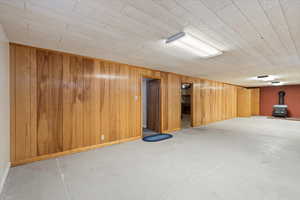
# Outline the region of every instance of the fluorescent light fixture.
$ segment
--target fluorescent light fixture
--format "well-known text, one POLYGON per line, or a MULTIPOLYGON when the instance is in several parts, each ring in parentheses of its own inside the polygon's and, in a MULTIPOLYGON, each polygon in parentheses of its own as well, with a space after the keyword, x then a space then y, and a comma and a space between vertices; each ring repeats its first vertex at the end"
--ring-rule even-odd
POLYGON ((222 54, 223 52, 209 45, 195 37, 191 35, 184 32, 180 32, 170 37, 166 40, 166 44, 171 44, 179 47, 197 55, 203 58, 207 58, 217 56, 222 54))
POLYGON ((270 82, 270 84, 275 86, 279 86, 284 84, 284 82, 277 81, 274 81, 270 82))
POLYGON ((275 77, 271 75, 259 75, 261 76, 257 76, 256 79, 256 80, 267 81, 271 81, 275 80, 275 77))

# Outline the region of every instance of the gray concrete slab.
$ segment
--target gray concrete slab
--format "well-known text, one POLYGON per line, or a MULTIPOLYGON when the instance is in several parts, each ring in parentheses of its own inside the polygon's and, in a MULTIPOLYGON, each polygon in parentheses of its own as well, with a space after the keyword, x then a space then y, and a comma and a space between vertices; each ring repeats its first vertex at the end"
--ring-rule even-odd
POLYGON ((154 143, 143 142, 142 140, 120 144, 94 150, 30 164, 11 169, 1 200, 48 200, 52 199, 81 200, 93 199, 116 200, 151 200, 155 199, 162 200, 202 199, 209 200, 298 200, 300 196, 300 121, 294 121, 270 119, 262 117, 254 117, 252 118, 239 118, 220 122, 201 127, 185 129, 175 133, 172 139, 154 143))

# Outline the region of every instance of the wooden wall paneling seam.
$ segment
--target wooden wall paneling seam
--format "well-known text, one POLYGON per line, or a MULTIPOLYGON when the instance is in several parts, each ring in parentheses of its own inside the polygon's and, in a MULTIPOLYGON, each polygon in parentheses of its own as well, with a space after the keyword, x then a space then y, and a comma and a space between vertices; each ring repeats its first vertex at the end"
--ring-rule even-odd
POLYGON ((116 104, 116 99, 115 92, 116 88, 113 80, 116 75, 115 72, 115 65, 114 67, 113 63, 107 63, 106 67, 108 75, 108 84, 109 90, 107 91, 109 95, 108 96, 109 103, 108 118, 109 136, 108 134, 109 140, 109 142, 114 141, 118 139, 116 135, 116 130, 118 125, 117 123, 116 116, 117 114, 115 110, 116 104))
POLYGON ((94 140, 93 144, 100 144, 102 143, 101 138, 101 101, 102 97, 101 90, 101 77, 100 79, 101 71, 101 65, 99 61, 97 60, 93 60, 94 64, 93 83, 93 101, 91 101, 95 104, 91 104, 90 107, 93 111, 92 111, 95 118, 94 125, 96 129, 95 131, 94 129, 94 134, 93 136, 94 140))
POLYGON ((38 143, 37 138, 37 84, 37 61, 36 56, 37 52, 36 49, 32 48, 30 50, 30 97, 30 131, 32 135, 32 141, 36 141, 35 142, 31 142, 31 157, 33 157, 37 155, 37 147, 38 143))
POLYGON ((65 59, 64 64, 65 64, 63 72, 64 72, 64 82, 65 84, 63 92, 64 96, 63 101, 64 101, 63 112, 64 112, 63 119, 63 123, 64 131, 63 138, 64 150, 67 150, 84 146, 83 141, 83 98, 84 100, 83 91, 83 74, 82 57, 68 56, 65 59))
POLYGON ((111 141, 110 140, 109 136, 110 132, 110 126, 109 122, 111 113, 109 104, 110 102, 106 100, 108 100, 110 96, 110 92, 109 75, 109 70, 108 63, 102 62, 101 63, 101 78, 103 86, 102 89, 103 89, 102 94, 103 94, 102 97, 101 117, 102 121, 101 122, 101 126, 102 134, 104 137, 105 138, 102 137, 102 141, 103 143, 111 141))
POLYGON ((254 116, 258 116, 260 113, 260 89, 258 88, 249 89, 251 90, 251 115, 254 116))
POLYGON ((37 63, 39 67, 37 71, 38 81, 38 124, 37 128, 38 136, 38 155, 42 155, 52 153, 59 152, 63 150, 63 91, 62 83, 63 77, 63 55, 58 53, 38 51, 37 55, 38 57, 37 63))
POLYGON ((105 100, 108 99, 109 95, 109 90, 108 79, 104 77, 108 76, 108 74, 106 68, 107 68, 104 62, 100 61, 99 60, 100 69, 99 67, 100 72, 99 76, 100 86, 100 118, 101 120, 100 125, 101 143, 105 143, 109 141, 109 133, 108 124, 109 106, 108 101, 105 100))
POLYGON ((84 129, 83 140, 84 146, 88 146, 98 144, 100 143, 100 135, 99 133, 100 129, 99 122, 100 124, 99 117, 100 117, 99 112, 99 93, 98 89, 99 85, 98 83, 97 74, 99 69, 98 66, 94 60, 86 58, 83 58, 83 82, 84 86, 83 93, 83 110, 84 114, 83 121, 83 131, 84 129))
POLYGON ((238 110, 238 116, 241 117, 250 117, 251 115, 251 90, 244 88, 239 88, 238 91, 238 104, 237 102, 238 110))
POLYGON ((70 56, 68 55, 64 55, 63 58, 63 134, 63 151, 66 151, 71 149, 72 141, 72 137, 71 133, 72 133, 69 127, 73 126, 71 125, 70 124, 72 120, 70 120, 71 114, 70 105, 72 101, 70 99, 70 91, 72 86, 70 85, 73 84, 69 82, 70 80, 70 56))
POLYGON ((121 130, 119 140, 120 138, 120 140, 128 137, 128 126, 125 125, 128 124, 128 117, 126 117, 126 113, 127 113, 125 104, 126 105, 128 104, 127 97, 128 91, 128 87, 127 80, 128 82, 128 77, 126 73, 127 69, 127 66, 125 65, 120 68, 120 75, 121 79, 119 79, 120 95, 120 100, 121 98, 120 104, 121 102, 120 109, 120 120, 121 118, 120 122, 121 130))
MULTIPOLYGON (((115 75, 112 81, 115 86, 115 94, 116 102, 115 106, 113 105, 111 106, 114 106, 116 119, 116 128, 115 133, 116 139, 114 140, 120 140, 120 132, 122 131, 120 121, 121 121, 120 116, 120 85, 119 83, 122 78, 121 76, 120 78, 120 65, 118 64, 114 64, 115 68, 115 75)), ((133 113, 135 113, 134 111, 133 113)))

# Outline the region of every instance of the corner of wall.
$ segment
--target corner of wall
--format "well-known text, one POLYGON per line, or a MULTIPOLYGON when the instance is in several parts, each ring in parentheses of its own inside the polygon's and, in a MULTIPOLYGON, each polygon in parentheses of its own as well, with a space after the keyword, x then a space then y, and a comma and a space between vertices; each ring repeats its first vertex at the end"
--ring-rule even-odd
POLYGON ((1 194, 4 184, 10 168, 10 109, 9 78, 9 42, 3 28, 0 23, 0 97, 1 95, 0 102, 0 124, 1 128, 0 141, 0 194, 1 194))

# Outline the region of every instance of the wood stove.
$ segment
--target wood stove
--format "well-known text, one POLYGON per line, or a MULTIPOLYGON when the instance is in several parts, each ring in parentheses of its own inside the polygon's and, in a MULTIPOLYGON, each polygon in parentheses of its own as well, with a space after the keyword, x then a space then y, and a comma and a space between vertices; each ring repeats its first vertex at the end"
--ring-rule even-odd
POLYGON ((273 108, 272 116, 277 117, 287 117, 288 115, 288 106, 284 104, 285 91, 284 93, 284 91, 280 91, 278 94, 279 98, 279 103, 278 105, 274 105, 273 108))

